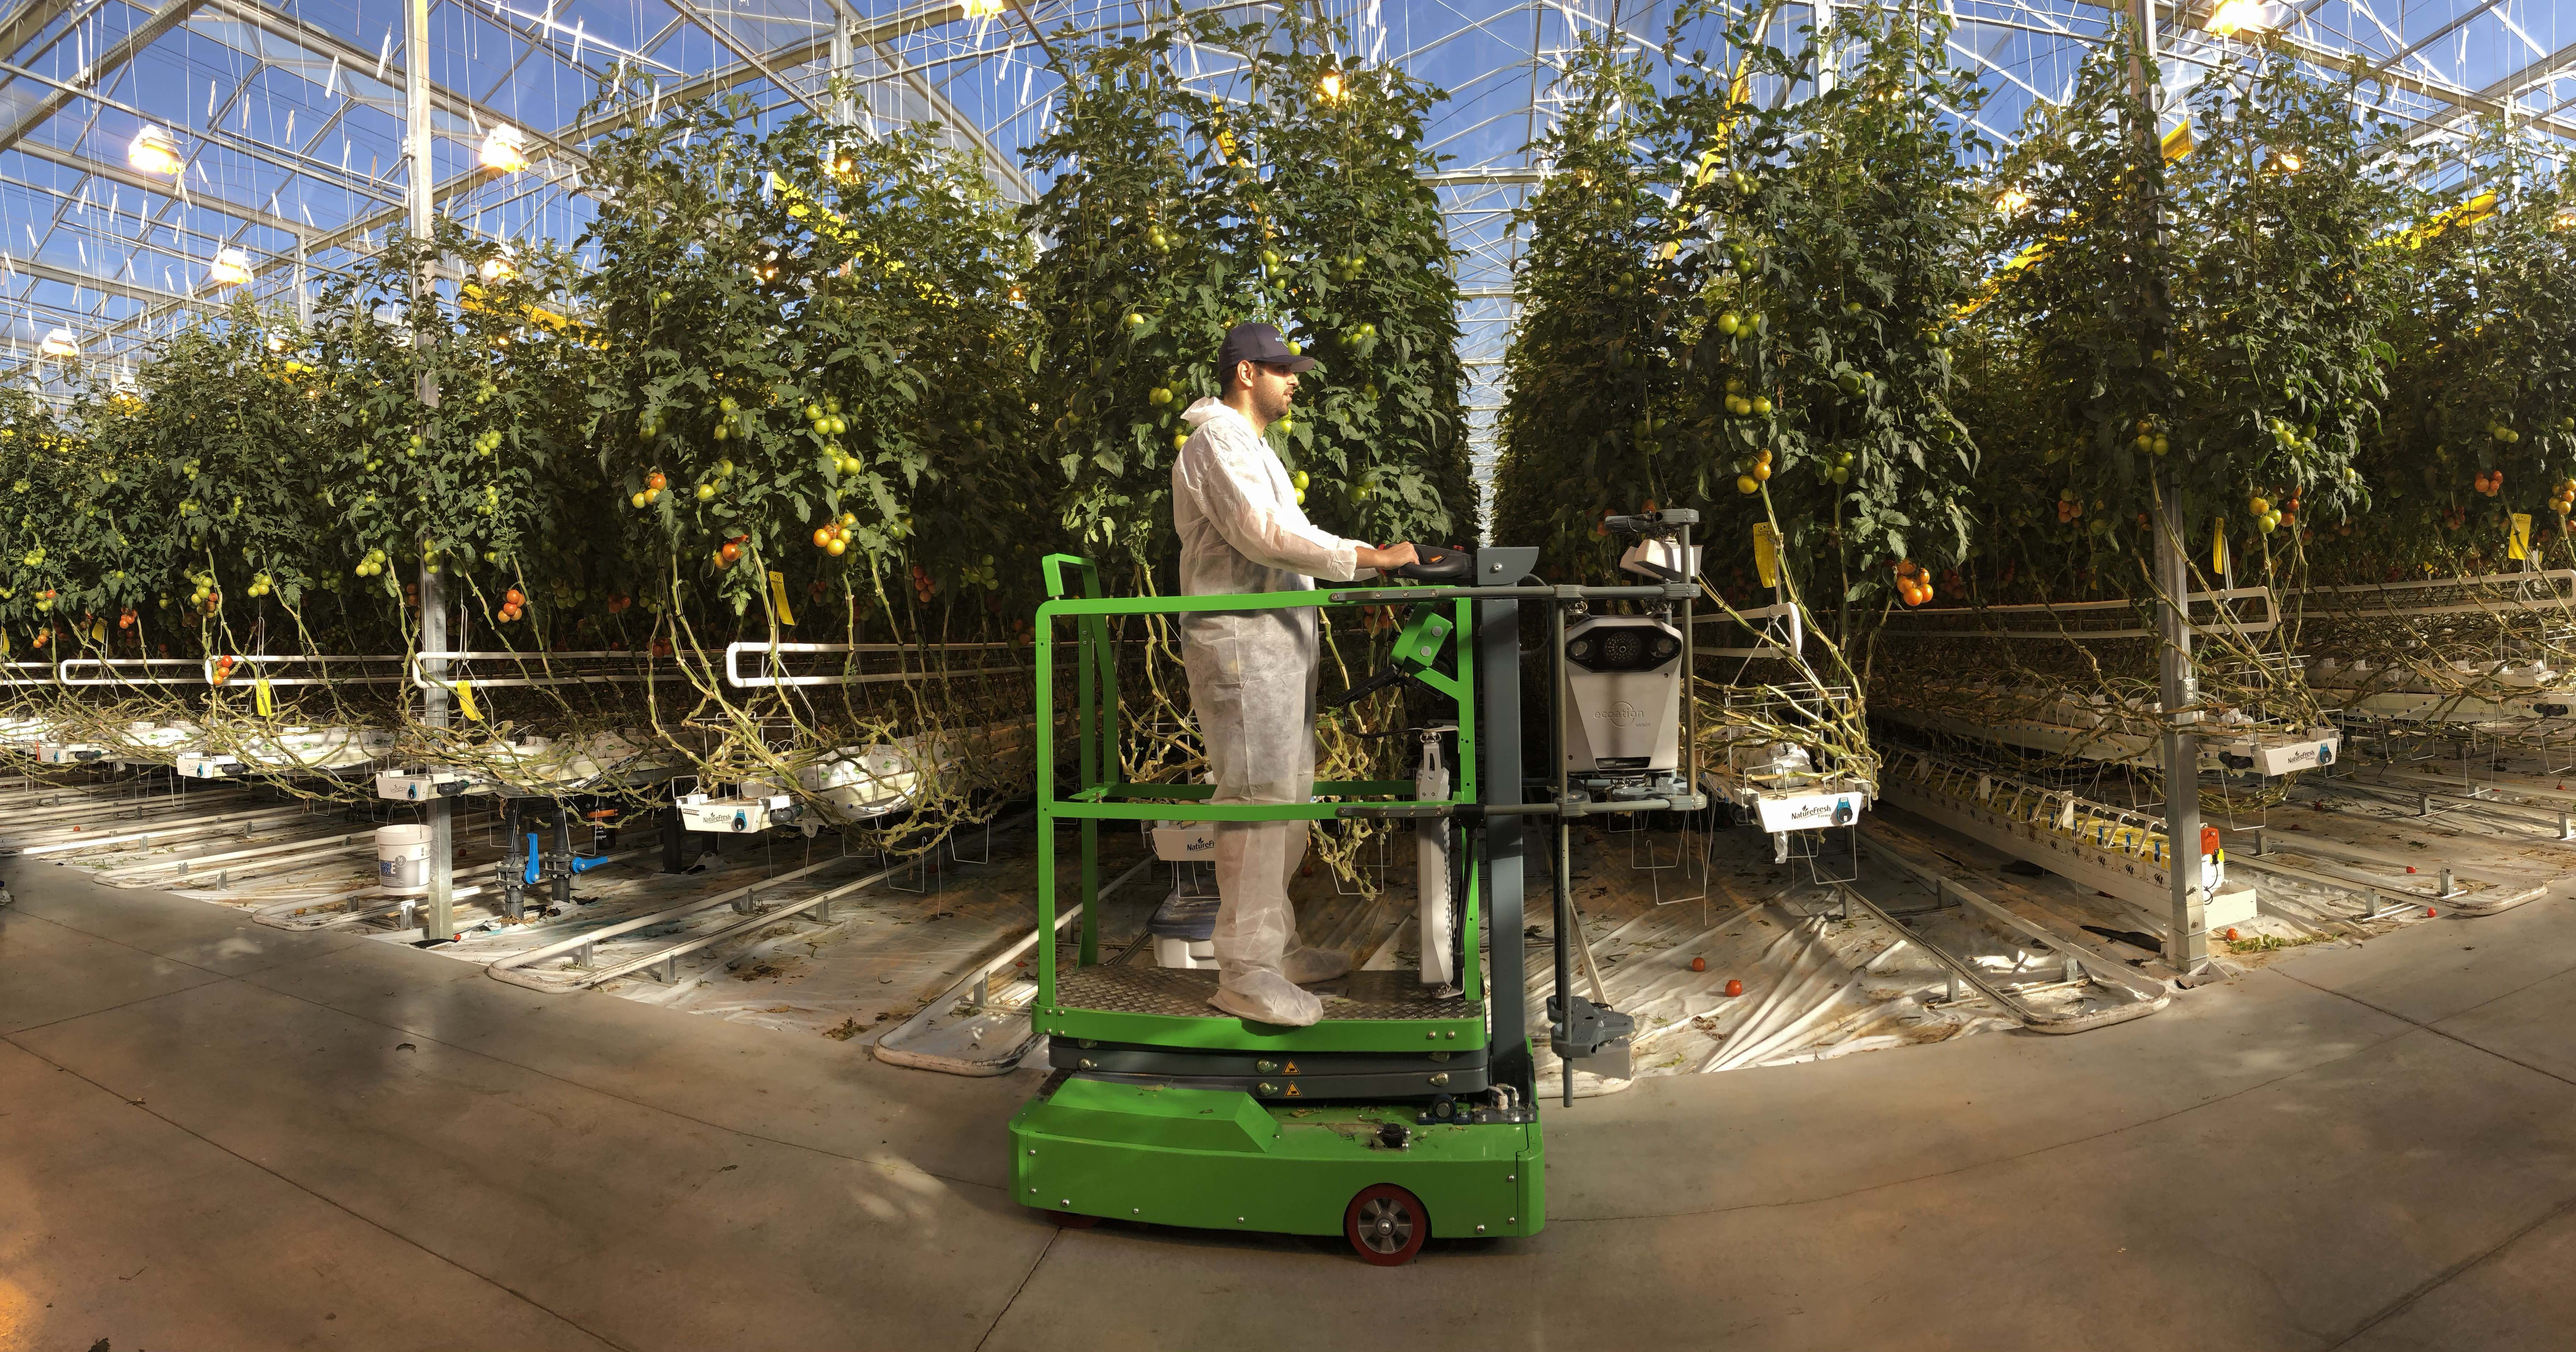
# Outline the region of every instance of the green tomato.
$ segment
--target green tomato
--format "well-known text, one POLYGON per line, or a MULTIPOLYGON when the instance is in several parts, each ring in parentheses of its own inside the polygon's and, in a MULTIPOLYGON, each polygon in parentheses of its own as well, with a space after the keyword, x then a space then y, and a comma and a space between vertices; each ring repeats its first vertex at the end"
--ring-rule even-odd
POLYGON ((1308 487, 1310 482, 1309 473, 1301 469, 1290 474, 1290 479, 1293 487, 1301 496, 1308 487))

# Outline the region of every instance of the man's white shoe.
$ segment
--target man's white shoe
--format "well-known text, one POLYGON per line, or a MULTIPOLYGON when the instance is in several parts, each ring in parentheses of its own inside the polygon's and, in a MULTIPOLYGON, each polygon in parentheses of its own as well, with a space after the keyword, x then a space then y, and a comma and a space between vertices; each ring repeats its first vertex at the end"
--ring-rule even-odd
POLYGON ((1337 978, 1349 972, 1352 965, 1350 957, 1342 951, 1301 945, 1285 954, 1281 965, 1288 980, 1301 986, 1337 978))
POLYGON ((1219 1010, 1247 1020, 1290 1027, 1307 1027, 1319 1021, 1323 1007, 1319 997, 1294 985, 1278 973, 1261 969, 1226 977, 1209 1003, 1219 1010))

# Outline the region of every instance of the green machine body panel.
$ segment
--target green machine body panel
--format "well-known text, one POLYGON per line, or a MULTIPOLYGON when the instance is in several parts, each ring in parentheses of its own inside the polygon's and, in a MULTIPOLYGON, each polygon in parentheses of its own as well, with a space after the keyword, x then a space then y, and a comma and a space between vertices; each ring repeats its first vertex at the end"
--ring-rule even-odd
POLYGON ((1263 1102, 1238 1091, 1100 1081, 1074 1076, 1054 1079, 1011 1120, 1013 1196, 1025 1205, 1071 1213, 1202 1228, 1317 1235, 1342 1234, 1347 1201, 1365 1187, 1390 1182, 1413 1192, 1423 1203, 1433 1238, 1468 1238, 1534 1234, 1543 1226, 1543 1145, 1538 1121, 1417 1125, 1412 1107, 1263 1102), (1406 1145, 1391 1148, 1381 1133, 1390 1123, 1404 1128, 1406 1145))

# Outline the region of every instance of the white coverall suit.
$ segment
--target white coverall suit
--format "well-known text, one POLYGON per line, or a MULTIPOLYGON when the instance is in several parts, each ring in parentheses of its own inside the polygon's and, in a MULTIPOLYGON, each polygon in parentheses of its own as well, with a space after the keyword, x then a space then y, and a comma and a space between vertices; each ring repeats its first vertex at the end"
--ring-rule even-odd
MULTIPOLYGON (((1307 803, 1313 795, 1315 748, 1312 725, 1319 660, 1318 612, 1309 606, 1242 612, 1192 612, 1182 618, 1185 666, 1195 713, 1213 776, 1215 804, 1307 803)), ((1190 596, 1312 590, 1313 580, 1355 581, 1359 543, 1318 530, 1299 508, 1287 471, 1246 417, 1213 398, 1201 398, 1183 413, 1194 430, 1173 468, 1173 513, 1181 547, 1180 590, 1190 596)), ((1221 984, 1212 1005, 1238 1016, 1291 1026, 1311 1025, 1321 1015, 1321 1001, 1296 983, 1326 980, 1349 970, 1347 955, 1301 945, 1288 890, 1308 847, 1308 821, 1217 822, 1215 872, 1222 905, 1212 938, 1221 984)))

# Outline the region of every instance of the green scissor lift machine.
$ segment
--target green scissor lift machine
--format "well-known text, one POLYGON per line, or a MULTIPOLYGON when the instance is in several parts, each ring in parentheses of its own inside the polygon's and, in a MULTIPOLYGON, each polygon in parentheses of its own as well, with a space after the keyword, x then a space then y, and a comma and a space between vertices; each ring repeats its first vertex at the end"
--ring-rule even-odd
MULTIPOLYGON (((1544 1221, 1543 1148, 1526 1020, 1523 931, 1524 817, 1555 818, 1559 936, 1576 931, 1564 912, 1567 831, 1579 815, 1704 808, 1695 762, 1687 774, 1569 781, 1557 708, 1547 721, 1554 763, 1534 780, 1523 758, 1522 643, 1524 604, 1549 608, 1555 705, 1564 702, 1566 612, 1614 602, 1678 614, 1686 645, 1695 576, 1615 588, 1527 585, 1536 550, 1491 547, 1415 573, 1431 583, 1215 597, 1102 597, 1094 565, 1066 554, 1045 560, 1050 593, 1037 618, 1038 934, 1055 933, 1057 825, 1078 822, 1080 915, 1075 966, 1062 966, 1055 943, 1040 942, 1033 1026, 1049 1038, 1052 1074, 1011 1122, 1013 1196, 1074 1226, 1112 1218, 1215 1229, 1346 1236, 1363 1259, 1388 1266, 1410 1260, 1426 1238, 1531 1235, 1544 1221), (1301 1029, 1257 1023, 1213 1010, 1214 970, 1102 964, 1098 939, 1098 829, 1104 820, 1198 822, 1338 818, 1418 818, 1425 846, 1425 945, 1446 971, 1359 971, 1316 988, 1326 997, 1322 1021, 1301 1029), (1457 767, 1455 792, 1437 792, 1446 779, 1317 782, 1312 804, 1214 805, 1207 784, 1120 782, 1112 616, 1406 604, 1393 666, 1348 694, 1406 681, 1428 689, 1441 716, 1420 730, 1427 760, 1457 767), (1058 623, 1071 625, 1071 764, 1057 742, 1058 623), (1481 935, 1500 936, 1478 961, 1481 935)), ((1630 1019, 1577 996, 1549 1001, 1551 1048, 1571 1065, 1623 1072, 1630 1019)), ((1610 518, 1613 532, 1679 545, 1685 559, 1694 512, 1610 518)), ((1556 991, 1572 993, 1569 947, 1557 943, 1556 991)))

